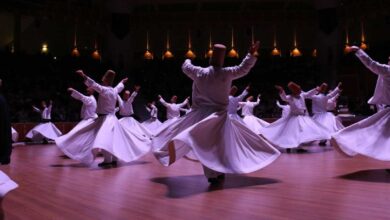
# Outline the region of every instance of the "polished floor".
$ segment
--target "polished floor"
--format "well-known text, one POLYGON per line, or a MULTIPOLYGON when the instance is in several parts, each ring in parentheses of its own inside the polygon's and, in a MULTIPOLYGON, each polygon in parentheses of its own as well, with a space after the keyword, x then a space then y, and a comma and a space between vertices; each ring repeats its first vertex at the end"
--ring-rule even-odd
POLYGON ((150 154, 133 163, 121 164, 117 168, 103 169, 97 167, 87 168, 72 160, 65 158, 55 145, 21 145, 14 148, 11 165, 0 166, 1 170, 7 174, 21 186, 5 196, 1 204, 4 219, 177 219, 338 219, 390 219, 390 175, 384 168, 390 168, 390 162, 383 162, 363 157, 347 158, 334 151, 331 147, 307 146, 310 152, 285 154, 269 166, 259 171, 245 175, 228 175, 222 188, 210 188, 202 173, 201 164, 183 159, 168 168, 161 166, 150 154))

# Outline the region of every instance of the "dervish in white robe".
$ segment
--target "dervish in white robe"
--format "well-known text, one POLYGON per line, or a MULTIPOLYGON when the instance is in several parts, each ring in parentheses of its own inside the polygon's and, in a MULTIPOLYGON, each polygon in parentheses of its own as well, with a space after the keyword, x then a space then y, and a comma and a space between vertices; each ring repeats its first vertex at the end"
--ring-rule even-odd
POLYGON ((232 95, 232 88, 228 97, 229 101, 228 106, 228 112, 229 116, 234 118, 235 119, 240 121, 243 122, 241 117, 238 115, 237 111, 238 111, 240 107, 239 102, 241 102, 248 94, 249 87, 248 87, 245 89, 243 91, 240 95, 236 96, 233 95, 237 92, 237 87, 234 86, 235 93, 234 91, 232 95))
MULTIPOLYGON (((328 101, 335 97, 340 91, 339 86, 337 86, 333 91, 325 95, 324 93, 318 93, 318 94, 311 97, 312 101, 312 110, 313 114, 312 118, 316 121, 322 125, 327 128, 327 129, 330 133, 331 134, 343 128, 345 128, 344 127, 341 122, 333 113, 328 111, 327 106, 328 108, 328 101)), ((324 91, 327 86, 328 85, 324 84, 320 86, 324 88, 325 86, 324 91)))
MULTIPOLYGON (((298 95, 286 95, 283 89, 281 88, 279 93, 282 100, 289 103, 290 108, 290 112, 287 117, 283 117, 272 123, 268 126, 261 129, 261 134, 274 145, 281 148, 298 148, 301 144, 319 140, 323 140, 330 139, 330 135, 326 128, 311 118, 308 113, 305 102, 305 98, 310 98, 318 92, 317 89, 313 89, 308 92, 302 92, 298 95)), ((293 84, 297 86, 300 87, 294 83, 293 84)))
POLYGON ((171 103, 166 102, 159 94, 159 100, 162 105, 166 107, 166 116, 167 120, 163 122, 163 123, 156 132, 159 132, 159 130, 165 129, 171 125, 174 122, 180 118, 180 109, 187 105, 188 101, 189 103, 189 98, 187 98, 181 103, 177 104, 176 102, 177 96, 173 96, 171 99, 171 103))
POLYGON ((124 87, 123 83, 127 81, 127 78, 123 80, 114 88, 110 86, 114 78, 115 74, 112 70, 107 71, 103 78, 103 83, 108 81, 111 83, 105 83, 104 87, 85 75, 81 70, 76 72, 84 78, 86 86, 90 87, 100 94, 97 103, 97 110, 98 118, 83 124, 77 133, 69 133, 60 137, 55 140, 58 147, 68 156, 73 159, 88 165, 92 164, 98 149, 101 149, 104 156, 104 161, 98 165, 100 166, 113 165, 114 167, 117 163, 117 159, 127 162, 133 161, 143 156, 149 152, 151 148, 150 143, 150 138, 138 134, 124 128, 119 122, 115 114, 116 109, 115 106, 117 101, 118 93, 122 91, 124 87))
POLYGON ((49 106, 47 106, 44 102, 43 106, 43 110, 40 109, 34 106, 33 105, 33 110, 41 114, 41 118, 42 122, 29 131, 26 135, 26 137, 34 141, 38 141, 53 140, 58 137, 62 135, 61 131, 51 122, 52 101, 51 100, 49 106))
MULTIPOLYGON (((205 68, 192 65, 191 61, 187 58, 182 67, 183 72, 193 81, 192 92, 192 111, 179 119, 166 128, 157 133, 152 143, 155 155, 162 164, 167 166, 172 164, 192 150, 197 159, 203 164, 205 174, 211 184, 219 183, 219 179, 223 179, 225 173, 247 173, 255 171, 268 165, 281 155, 279 151, 257 134, 253 132, 242 123, 229 117, 227 109, 229 101, 228 96, 232 81, 246 75, 254 65, 257 59, 252 55, 254 51, 246 56, 240 65, 232 67, 222 67, 226 49, 224 45, 214 45, 213 55, 210 62, 210 66, 205 68)), ((252 48, 251 50, 257 50, 258 46, 258 41, 252 48)))
POLYGON ((158 111, 157 107, 153 104, 149 104, 151 105, 146 106, 147 111, 150 113, 150 118, 142 123, 142 125, 143 125, 153 134, 157 131, 162 124, 162 123, 158 118, 158 111))
MULTIPOLYGON (((390 109, 388 107, 363 120, 349 126, 332 135, 332 145, 336 147, 349 156, 353 156, 357 154, 361 154, 376 159, 386 161, 390 161, 390 109)), ((357 52, 355 54, 359 59, 370 71, 378 76, 373 97, 369 99, 368 103, 374 105, 381 105, 390 106, 390 62, 387 64, 381 64, 373 60, 362 50, 353 45, 352 50, 357 52)))
POLYGON ((245 102, 239 102, 240 107, 241 105, 242 111, 241 110, 243 116, 244 116, 243 120, 248 127, 253 131, 258 134, 260 134, 261 130, 261 128, 265 127, 269 125, 269 123, 257 117, 253 114, 254 107, 260 104, 260 95, 259 95, 256 102, 253 102, 247 99, 247 101, 245 102))
MULTIPOLYGON (((138 93, 139 87, 137 87, 137 88, 128 98, 124 93, 124 99, 122 99, 118 94, 119 110, 119 114, 121 117, 119 120, 122 126, 129 130, 132 130, 133 133, 137 133, 142 136, 148 137, 150 138, 152 134, 148 129, 136 120, 133 117, 134 113, 133 108, 133 102, 138 93)), ((128 92, 129 94, 129 91, 125 91, 128 92)))

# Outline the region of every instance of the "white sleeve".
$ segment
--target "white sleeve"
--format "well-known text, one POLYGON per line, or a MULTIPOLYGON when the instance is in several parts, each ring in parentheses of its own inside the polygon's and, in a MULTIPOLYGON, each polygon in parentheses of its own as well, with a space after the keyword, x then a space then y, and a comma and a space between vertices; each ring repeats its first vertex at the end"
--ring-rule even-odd
POLYGON ((318 90, 315 88, 307 92, 303 92, 302 91, 304 98, 310 99, 311 98, 318 93, 318 90))
POLYGON ((121 82, 120 81, 114 89, 116 92, 116 93, 120 93, 124 88, 124 84, 121 82))
POLYGON ((285 91, 281 91, 283 92, 279 93, 281 99, 286 102, 289 102, 289 96, 286 95, 285 91))
POLYGON ((359 49, 355 54, 366 67, 374 73, 380 75, 385 74, 389 74, 390 72, 390 66, 385 64, 381 64, 376 61, 372 60, 363 50, 359 49))
POLYGON ((238 97, 237 95, 237 99, 241 101, 242 100, 243 100, 248 93, 248 92, 245 88, 244 90, 238 97))
POLYGON ((185 101, 179 104, 178 104, 180 108, 181 108, 187 105, 187 104, 189 100, 186 98, 185 101))
POLYGON ((123 108, 123 106, 124 102, 120 96, 121 95, 117 95, 117 97, 119 108, 123 108))
POLYGON ((237 79, 242 77, 249 73, 249 72, 251 69, 255 64, 257 60, 258 59, 254 56, 248 53, 239 66, 229 67, 224 68, 224 70, 233 75, 233 79, 237 79))
POLYGON ((88 77, 87 76, 85 81, 86 82, 84 82, 86 86, 90 87, 96 91, 96 92, 101 93, 105 90, 105 87, 104 87, 97 83, 92 79, 88 77))
POLYGON ((333 91, 328 94, 327 95, 328 99, 332 98, 338 95, 340 90, 337 86, 333 91))
POLYGON ((41 113, 41 110, 35 106, 31 106, 33 107, 33 111, 40 113, 41 113))
POLYGON ((137 95, 138 93, 134 91, 129 98, 129 102, 132 103, 137 95))
POLYGON ((168 108, 170 104, 169 104, 161 97, 159 100, 161 104, 168 108))
POLYGON ((192 64, 190 59, 186 59, 182 66, 182 71, 190 78, 194 80, 195 79, 197 75, 203 75, 203 74, 206 69, 207 68, 198 67, 200 66, 195 66, 192 64))
POLYGON ((91 98, 82 94, 76 90, 73 89, 71 94, 71 98, 72 97, 77 100, 80 100, 83 104, 88 105, 92 103, 92 102, 91 98))

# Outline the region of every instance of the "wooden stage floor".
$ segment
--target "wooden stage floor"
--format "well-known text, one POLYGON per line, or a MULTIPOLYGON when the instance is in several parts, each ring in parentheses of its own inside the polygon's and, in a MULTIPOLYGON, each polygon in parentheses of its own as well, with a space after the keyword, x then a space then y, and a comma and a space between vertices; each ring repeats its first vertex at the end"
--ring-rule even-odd
POLYGON ((4 219, 106 219, 249 219, 335 219, 339 220, 352 219, 390 219, 390 175, 384 169, 390 167, 390 162, 383 162, 363 157, 346 158, 334 151, 329 146, 325 148, 312 146, 309 153, 295 154, 284 154, 272 164, 264 169, 247 175, 227 175, 223 189, 210 190, 202 172, 201 164, 183 159, 168 168, 161 166, 150 154, 133 163, 123 164, 113 169, 87 168, 74 161, 64 158, 55 145, 29 145, 14 147, 11 165, 0 166, 1 170, 7 174, 21 186, 5 196, 1 204, 4 219))

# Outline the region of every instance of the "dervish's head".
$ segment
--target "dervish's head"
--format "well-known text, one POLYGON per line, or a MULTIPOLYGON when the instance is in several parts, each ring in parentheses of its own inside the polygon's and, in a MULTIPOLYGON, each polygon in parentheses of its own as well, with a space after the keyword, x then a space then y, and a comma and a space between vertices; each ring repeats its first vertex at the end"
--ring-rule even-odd
POLYGON ((107 70, 107 71, 104 75, 102 79, 103 85, 106 86, 112 86, 113 84, 116 73, 112 70, 107 70))
POLYGON ((170 101, 172 102, 170 103, 176 103, 177 101, 177 97, 178 96, 174 95, 172 96, 170 101))
POLYGON ((213 48, 213 52, 209 62, 211 66, 218 67, 222 67, 224 63, 225 56, 226 50, 226 46, 222 44, 214 44, 213 48))
POLYGON ((301 88, 299 85, 293 82, 289 82, 288 85, 287 85, 292 94, 296 96, 301 94, 302 89, 301 88))

